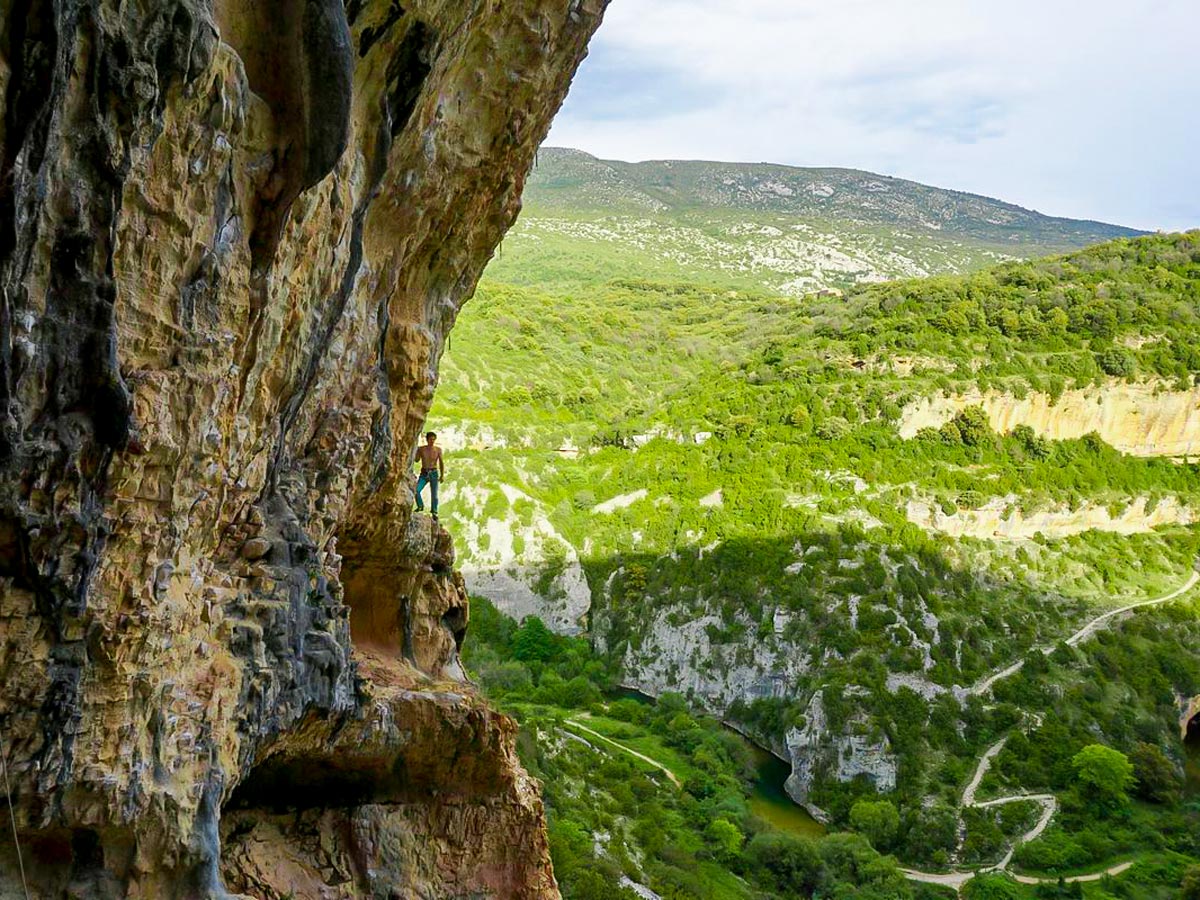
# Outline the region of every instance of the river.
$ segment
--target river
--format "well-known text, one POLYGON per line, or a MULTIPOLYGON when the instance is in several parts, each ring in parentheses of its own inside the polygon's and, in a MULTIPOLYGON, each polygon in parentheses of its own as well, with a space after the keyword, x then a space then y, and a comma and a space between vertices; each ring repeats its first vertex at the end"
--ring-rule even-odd
POLYGON ((784 784, 790 773, 790 767, 773 754, 742 738, 746 743, 755 760, 756 781, 753 786, 750 801, 750 807, 753 814, 768 822, 776 829, 807 837, 815 837, 824 834, 825 829, 802 807, 796 804, 785 792, 784 784))
MULTIPOLYGON (((825 833, 825 828, 802 807, 798 805, 787 795, 784 786, 790 774, 790 766, 773 754, 753 743, 735 728, 725 724, 725 728, 742 742, 754 759, 755 780, 752 786, 749 802, 751 812, 778 830, 806 837, 816 837, 825 833)), ((653 705, 655 701, 653 697, 631 687, 624 686, 619 695, 653 705)))

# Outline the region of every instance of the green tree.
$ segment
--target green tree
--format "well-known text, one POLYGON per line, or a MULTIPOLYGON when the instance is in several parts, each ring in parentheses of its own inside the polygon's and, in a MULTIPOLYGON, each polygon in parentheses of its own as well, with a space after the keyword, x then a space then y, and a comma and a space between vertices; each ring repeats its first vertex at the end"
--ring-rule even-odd
POLYGON ((556 638, 541 619, 535 616, 530 616, 523 621, 513 641, 513 657, 522 662, 547 662, 556 656, 556 638))
POLYGON ((753 837, 746 848, 746 855, 755 871, 759 881, 774 888, 779 894, 809 897, 820 883, 823 865, 817 847, 813 841, 783 832, 763 832, 753 837))
POLYGON ((1062 335, 1066 333, 1070 321, 1066 312, 1062 308, 1055 307, 1047 314, 1046 319, 1047 329, 1049 333, 1057 335, 1062 335))
POLYGON ((854 830, 864 835, 877 850, 885 851, 891 848, 899 831, 900 819, 898 811, 893 803, 887 800, 872 801, 868 800, 860 800, 853 805, 850 812, 850 824, 854 830))
POLYGON ((1172 803, 1178 797, 1183 785, 1183 778, 1175 765, 1163 752, 1159 746, 1142 742, 1135 747, 1129 758, 1133 766, 1136 783, 1136 792, 1139 797, 1156 803, 1172 803))
POLYGON ((730 861, 736 858, 741 851, 744 838, 743 834, 735 825, 724 818, 719 818, 710 822, 705 832, 707 839, 714 845, 716 856, 723 861, 730 861))
POLYGON ((1022 900, 1025 895, 1019 884, 1007 875, 984 873, 975 877, 964 886, 962 896, 970 900, 1022 900))
POLYGON ((1021 321, 1019 316, 1014 310, 1008 309, 1002 309, 997 318, 997 324, 1000 329, 1006 336, 1013 337, 1018 335, 1021 325, 1021 321))
POLYGON ((1124 378, 1133 375, 1136 370, 1136 360, 1128 350, 1114 346, 1110 346, 1095 354, 1095 360, 1098 366, 1104 373, 1114 377, 1124 378))
POLYGON ((1048 441, 1036 434, 1032 428, 1023 424, 1015 427, 1011 433, 1012 437, 1018 441, 1027 455, 1036 460, 1043 460, 1049 457, 1052 451, 1048 441))
POLYGON ((1085 747, 1074 756, 1071 761, 1076 777, 1086 796, 1091 796, 1102 809, 1123 805, 1127 800, 1126 791, 1134 782, 1134 769, 1125 754, 1112 748, 1098 744, 1092 744, 1085 747))
POLYGON ((972 406, 964 409, 956 415, 952 421, 958 433, 961 443, 967 446, 983 446, 993 441, 995 435, 992 429, 986 412, 981 406, 972 406))

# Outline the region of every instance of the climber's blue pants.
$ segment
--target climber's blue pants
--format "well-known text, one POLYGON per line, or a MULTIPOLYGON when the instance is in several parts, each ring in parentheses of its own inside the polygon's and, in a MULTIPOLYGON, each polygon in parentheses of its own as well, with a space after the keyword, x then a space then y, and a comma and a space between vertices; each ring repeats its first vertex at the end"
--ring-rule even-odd
POLYGON ((431 504, 431 513, 436 516, 438 512, 438 491, 439 475, 436 469, 428 472, 423 471, 420 475, 416 488, 416 505, 418 511, 424 511, 424 506, 422 495, 423 489, 428 484, 430 488, 431 504))

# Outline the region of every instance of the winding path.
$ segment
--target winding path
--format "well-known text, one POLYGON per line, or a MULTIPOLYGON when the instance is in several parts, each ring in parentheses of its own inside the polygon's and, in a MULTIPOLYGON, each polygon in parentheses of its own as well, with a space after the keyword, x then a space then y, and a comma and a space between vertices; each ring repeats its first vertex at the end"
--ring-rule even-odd
MULTIPOLYGON (((911 880, 951 887, 958 891, 979 872, 1006 872, 1018 847, 1039 837, 1049 825, 1058 808, 1057 799, 1051 794, 1017 794, 980 802, 975 799, 976 792, 995 758, 1003 749, 1010 737, 1006 736, 985 750, 980 758, 973 777, 963 791, 959 808, 991 808, 1022 801, 1037 802, 1042 808, 1042 812, 1034 826, 1026 833, 1013 840, 1004 857, 996 864, 975 870, 935 873, 909 869, 901 870, 911 880)), ((1167 603, 1187 593, 1200 582, 1200 572, 1193 571, 1182 586, 1162 597, 1130 604, 1107 612, 1091 620, 1065 641, 1070 646, 1076 646, 1092 636, 1115 617, 1143 608, 1167 603)), ((980 696, 989 692, 994 685, 1020 671, 1024 664, 1023 659, 991 675, 968 690, 967 696, 980 696)), ((1097 881, 1106 876, 1120 874, 1133 866, 1132 861, 1126 861, 1094 873, 1062 878, 1067 883, 1097 881)), ((1014 876, 1020 883, 1029 884, 1058 881, 1057 877, 1014 876)), ((960 813, 960 831, 956 855, 960 853, 965 835, 960 813)), ((1045 655, 1054 651, 1052 646, 1040 648, 1045 655)), ((1041 723, 1041 716, 1033 716, 1036 725, 1041 723)))
MULTIPOLYGON (((1091 620, 1066 640, 1067 645, 1074 647, 1092 636, 1112 619, 1121 615, 1143 608, 1168 603, 1188 592, 1200 581, 1200 573, 1193 571, 1185 584, 1164 596, 1127 605, 1107 612, 1091 620)), ((1024 658, 991 675, 967 690, 967 696, 980 696, 988 693, 995 684, 1012 676, 1023 668, 1024 658)), ((1039 648, 1043 654, 1049 655, 1057 645, 1039 648)))
POLYGON ((598 732, 582 724, 577 719, 569 719, 563 725, 579 729, 587 734, 616 748, 645 762, 664 773, 667 777, 677 788, 682 786, 675 774, 663 764, 652 758, 605 736, 598 732))

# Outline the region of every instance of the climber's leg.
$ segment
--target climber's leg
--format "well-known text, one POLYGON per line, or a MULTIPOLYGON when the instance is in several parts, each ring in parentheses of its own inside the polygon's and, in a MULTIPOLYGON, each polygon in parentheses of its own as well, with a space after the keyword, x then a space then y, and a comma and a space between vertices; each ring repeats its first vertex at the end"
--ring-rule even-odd
POLYGON ((439 473, 433 470, 428 477, 428 482, 430 486, 431 500, 431 512, 433 517, 437 519, 438 513, 438 501, 439 473))
MULTIPOLYGON (((417 511, 424 511, 424 506, 422 493, 426 484, 429 483, 430 477, 428 473, 422 473, 417 481, 416 490, 416 507, 417 511)), ((436 499, 436 487, 431 490, 436 499)), ((436 510, 436 500, 434 498, 434 509, 436 510)))

